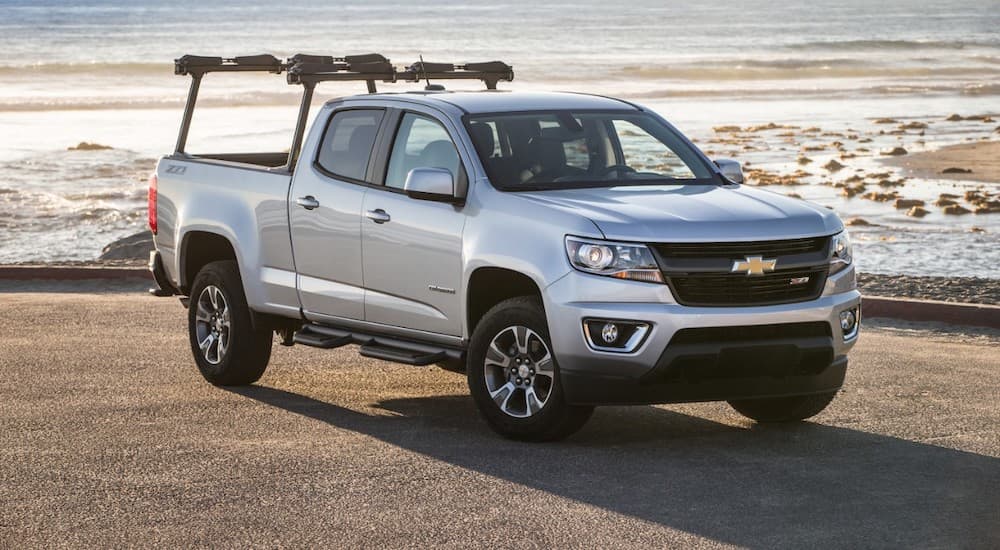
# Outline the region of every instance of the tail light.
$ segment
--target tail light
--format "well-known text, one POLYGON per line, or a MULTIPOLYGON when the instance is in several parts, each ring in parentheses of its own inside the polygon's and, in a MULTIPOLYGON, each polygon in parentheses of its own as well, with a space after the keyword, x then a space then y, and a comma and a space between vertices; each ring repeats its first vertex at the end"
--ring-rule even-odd
POLYGON ((149 177, 148 202, 148 224, 151 231, 154 235, 157 234, 157 187, 158 179, 155 173, 149 177))

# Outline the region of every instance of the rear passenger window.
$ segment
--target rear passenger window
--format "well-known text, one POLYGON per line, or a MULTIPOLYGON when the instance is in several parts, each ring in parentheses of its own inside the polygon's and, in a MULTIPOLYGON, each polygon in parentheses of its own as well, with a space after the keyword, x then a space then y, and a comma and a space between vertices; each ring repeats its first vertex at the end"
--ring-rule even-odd
POLYGON ((384 114, 383 110, 347 110, 334 114, 321 143, 318 159, 319 165, 329 173, 349 179, 365 181, 367 169, 377 132, 384 114))

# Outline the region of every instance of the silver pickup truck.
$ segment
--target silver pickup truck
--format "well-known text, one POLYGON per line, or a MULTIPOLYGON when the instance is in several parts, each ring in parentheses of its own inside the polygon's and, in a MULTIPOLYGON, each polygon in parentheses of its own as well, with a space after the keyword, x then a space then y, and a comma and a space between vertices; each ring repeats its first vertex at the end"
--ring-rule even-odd
POLYGON ((830 403, 845 379, 848 352, 858 338, 860 307, 849 238, 837 216, 824 207, 745 185, 738 162, 710 159, 661 116, 631 102, 575 93, 516 93, 495 90, 497 82, 513 79, 511 67, 499 62, 459 65, 420 62, 400 71, 380 55, 341 58, 299 55, 282 62, 271 56, 221 58, 184 56, 176 61, 176 73, 193 77, 176 151, 160 160, 151 182, 149 215, 156 246, 150 264, 161 295, 180 295, 188 308, 191 350, 204 378, 216 385, 250 385, 264 374, 274 341, 329 349, 356 343, 364 356, 416 365, 436 365, 466 373, 471 394, 487 423, 504 437, 551 441, 575 432, 587 421, 595 405, 727 401, 740 413, 759 422, 797 421, 817 414, 830 403), (252 154, 194 154, 184 149, 201 79, 208 73, 229 71, 283 72, 304 94, 289 152, 252 154), (307 131, 313 89, 319 82, 367 81, 369 93, 326 102, 307 131), (429 81, 466 78, 486 82, 484 91, 450 92, 429 81), (376 93, 377 82, 428 81, 423 92, 376 93))

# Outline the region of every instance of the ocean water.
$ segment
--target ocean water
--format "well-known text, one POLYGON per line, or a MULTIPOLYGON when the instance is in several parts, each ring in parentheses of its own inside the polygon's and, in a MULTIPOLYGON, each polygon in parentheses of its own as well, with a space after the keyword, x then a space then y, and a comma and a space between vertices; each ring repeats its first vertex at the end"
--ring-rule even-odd
MULTIPOLYGON (((1000 261, 1000 214, 947 217, 936 211, 919 221, 886 204, 842 197, 828 183, 855 173, 900 172, 882 165, 876 154, 859 153, 834 175, 817 168, 840 153, 830 148, 806 154, 815 162, 803 168, 794 162, 805 148, 844 140, 848 151, 904 145, 911 152, 999 136, 992 125, 976 121, 944 122, 946 115, 1000 114, 1000 2, 983 0, 788 2, 752 3, 734 0, 676 3, 657 1, 476 2, 326 1, 95 1, 0 1, 0 184, 0 263, 94 259, 107 242, 142 229, 145 218, 145 181, 157 157, 172 149, 189 80, 172 75, 172 59, 186 53, 229 56, 267 52, 283 57, 299 52, 340 55, 378 51, 403 66, 422 56, 429 61, 503 60, 515 66, 516 80, 500 87, 517 90, 569 90, 615 95, 643 103, 663 113, 709 152, 774 172, 808 171, 800 186, 776 188, 829 206, 845 217, 861 216, 879 225, 855 229, 860 267, 873 272, 948 275, 995 275, 1000 261), (771 122, 800 128, 756 133, 729 143, 712 127, 726 125, 752 126, 771 122), (929 123, 925 130, 891 133, 895 128, 874 123, 881 117, 929 123), (112 146, 104 151, 67 151, 82 140, 112 146), (871 139, 866 147, 835 134, 871 139), (799 134, 807 127, 820 127, 820 134, 799 134)), ((237 151, 287 149, 299 90, 285 84, 282 76, 210 76, 205 80, 188 150, 237 151)), ((910 179, 898 190, 908 198, 934 199, 940 192, 961 192, 983 184, 910 179)), ((364 91, 357 84, 322 85, 317 100, 364 91)))

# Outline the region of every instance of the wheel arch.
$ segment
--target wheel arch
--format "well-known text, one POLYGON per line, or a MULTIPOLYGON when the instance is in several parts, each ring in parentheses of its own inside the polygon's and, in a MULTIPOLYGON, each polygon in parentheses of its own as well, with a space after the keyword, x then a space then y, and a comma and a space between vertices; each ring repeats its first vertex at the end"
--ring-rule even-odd
POLYGON ((504 300, 521 296, 537 296, 541 300, 541 287, 529 276, 517 270, 502 267, 484 266, 476 269, 471 273, 466 288, 466 324, 469 337, 473 333, 477 324, 490 309, 504 300))
POLYGON ((188 292, 198 272, 207 264, 216 261, 231 260, 237 262, 238 268, 240 264, 233 242, 228 237, 216 232, 201 230, 193 230, 186 233, 182 238, 179 257, 179 279, 181 291, 188 292))

